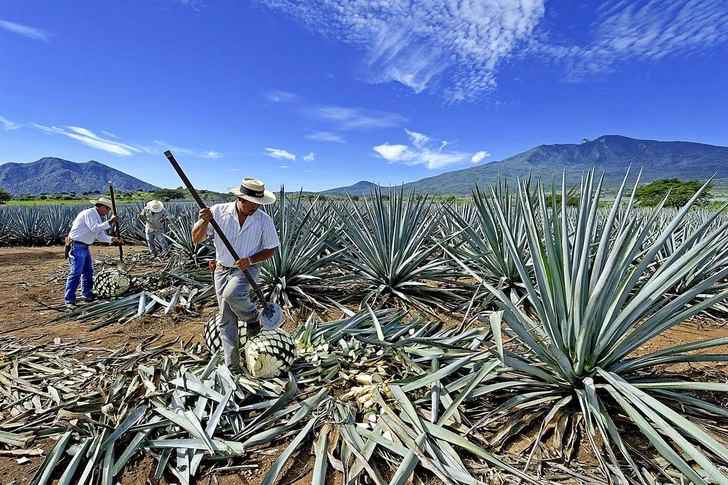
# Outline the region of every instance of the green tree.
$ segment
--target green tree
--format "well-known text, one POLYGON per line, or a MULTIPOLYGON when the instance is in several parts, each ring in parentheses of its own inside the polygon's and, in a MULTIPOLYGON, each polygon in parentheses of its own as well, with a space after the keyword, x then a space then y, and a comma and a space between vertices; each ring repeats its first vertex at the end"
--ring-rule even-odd
POLYGON ((12 195, 7 191, 1 188, 0 189, 0 204, 3 204, 12 199, 12 195))
POLYGON ((152 197, 156 199, 164 201, 177 200, 182 200, 186 198, 186 191, 181 188, 176 189, 161 189, 157 190, 152 193, 152 197))
MULTIPOLYGON (((645 185, 638 187, 635 193, 635 197, 640 204, 644 206, 656 206, 667 194, 666 206, 677 208, 681 207, 687 203, 704 184, 698 180, 684 181, 676 178, 657 180, 645 185)), ((709 201, 711 184, 709 184, 707 190, 702 193, 696 205, 704 205, 709 201)))

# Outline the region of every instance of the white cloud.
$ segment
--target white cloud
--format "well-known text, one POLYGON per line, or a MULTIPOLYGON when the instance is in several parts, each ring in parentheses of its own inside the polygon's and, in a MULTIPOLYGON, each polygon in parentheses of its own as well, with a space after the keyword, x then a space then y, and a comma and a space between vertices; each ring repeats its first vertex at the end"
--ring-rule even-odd
POLYGON ((0 27, 11 32, 33 39, 48 42, 50 38, 49 34, 40 29, 25 25, 15 23, 3 20, 0 20, 0 27))
POLYGON ((2 126, 3 130, 4 131, 11 131, 20 128, 21 126, 20 124, 13 122, 1 116, 0 117, 0 126, 2 126))
POLYGON ((471 157, 470 162, 474 164, 477 163, 490 156, 490 153, 481 150, 477 152, 471 157))
POLYGON ((398 82, 418 93, 426 89, 435 89, 450 101, 474 101, 495 87, 495 73, 498 65, 527 40, 545 12, 545 0, 516 0, 506 1, 490 0, 447 2, 440 0, 420 0, 413 2, 406 0, 375 1, 367 0, 324 0, 313 2, 301 2, 294 0, 260 0, 269 7, 284 12, 315 32, 334 37, 363 48, 366 54, 362 61, 365 80, 374 83, 398 82))
POLYGON ((410 150, 406 145, 390 145, 387 143, 372 148, 390 163, 396 163, 401 162, 409 165, 409 162, 416 158, 416 154, 410 150))
POLYGON ((293 154, 285 150, 273 148, 265 148, 266 152, 266 155, 274 158, 281 159, 287 159, 292 161, 296 161, 296 156, 293 154))
POLYGON ((32 123, 35 127, 50 134, 60 134, 76 140, 88 146, 120 156, 130 156, 134 153, 142 153, 141 149, 130 145, 102 138, 91 131, 85 128, 73 126, 59 127, 48 127, 32 123))
POLYGON ((411 166, 418 165, 426 165, 428 169, 439 169, 468 161, 472 161, 479 157, 478 161, 489 154, 483 151, 473 154, 458 151, 446 152, 444 150, 449 143, 445 141, 441 142, 440 147, 436 150, 430 149, 427 145, 430 139, 427 135, 404 129, 412 141, 412 146, 399 144, 393 145, 386 143, 373 147, 374 151, 390 163, 400 163, 411 166))
POLYGON ((315 154, 312 152, 307 155, 303 156, 303 160, 306 162, 310 162, 315 161, 315 154))

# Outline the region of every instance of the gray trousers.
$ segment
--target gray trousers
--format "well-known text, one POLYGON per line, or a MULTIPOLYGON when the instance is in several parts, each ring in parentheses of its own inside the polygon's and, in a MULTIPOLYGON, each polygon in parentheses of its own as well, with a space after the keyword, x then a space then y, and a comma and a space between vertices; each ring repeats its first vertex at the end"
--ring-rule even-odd
POLYGON ((155 246, 155 240, 159 242, 161 249, 162 256, 166 257, 169 252, 169 248, 168 243, 162 231, 160 230, 152 230, 146 229, 146 236, 149 250, 152 256, 157 256, 157 250, 155 246))
MULTIPOLYGON (((251 301, 250 296, 252 289, 250 284, 241 269, 233 269, 216 269, 214 273, 214 280, 219 309, 218 327, 226 365, 233 369, 240 369, 240 355, 238 329, 238 322, 256 322, 260 319, 257 307, 251 301)), ((252 278, 257 282, 260 270, 260 266, 250 266, 248 271, 252 278)))

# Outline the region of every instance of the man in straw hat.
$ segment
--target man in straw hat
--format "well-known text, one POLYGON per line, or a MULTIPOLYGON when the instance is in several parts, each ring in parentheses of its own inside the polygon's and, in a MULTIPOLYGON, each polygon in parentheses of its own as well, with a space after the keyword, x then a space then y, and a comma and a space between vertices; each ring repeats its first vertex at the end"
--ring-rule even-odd
POLYGON ((83 301, 92 302, 94 297, 92 291, 94 267, 89 247, 96 239, 111 244, 122 244, 123 242, 120 238, 108 236, 105 232, 119 219, 116 214, 106 220, 102 219, 112 211, 112 202, 103 196, 89 201, 95 206, 80 212, 73 221, 67 240, 70 246, 70 250, 68 259, 70 268, 66 283, 64 298, 66 307, 73 310, 76 306, 76 292, 80 282, 83 301))
POLYGON ((164 224, 171 216, 164 206, 163 202, 158 200, 153 200, 148 202, 142 211, 138 214, 139 218, 145 221, 145 233, 150 253, 153 258, 158 257, 157 249, 154 242, 157 241, 161 249, 161 258, 167 259, 169 251, 169 246, 164 234, 164 224))
POLYGON ((272 257, 280 243, 273 220, 268 214, 258 210, 261 205, 271 204, 277 200, 273 193, 265 189, 263 181, 253 178, 244 178, 240 186, 228 189, 238 197, 235 202, 217 204, 199 211, 200 218, 193 227, 191 233, 194 242, 201 243, 214 231, 209 222, 214 218, 221 230, 237 253, 239 258, 236 262, 219 237, 215 234, 214 241, 216 260, 214 279, 219 308, 219 321, 218 325, 226 365, 234 372, 242 373, 238 335, 238 321, 246 322, 246 334, 249 339, 260 331, 260 317, 257 309, 250 299, 251 286, 242 270, 247 270, 251 277, 257 281, 259 276, 261 262, 272 257))

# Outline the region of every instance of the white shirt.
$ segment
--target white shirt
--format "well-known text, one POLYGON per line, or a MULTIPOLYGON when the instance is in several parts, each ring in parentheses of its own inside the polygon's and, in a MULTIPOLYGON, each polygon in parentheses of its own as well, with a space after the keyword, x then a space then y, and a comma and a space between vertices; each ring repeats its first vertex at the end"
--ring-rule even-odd
POLYGON ((95 207, 91 207, 80 212, 73 221, 69 234, 70 240, 91 244, 97 239, 111 244, 113 238, 104 232, 110 228, 110 224, 102 219, 95 207))
MULTIPOLYGON (((236 202, 213 205, 210 209, 215 220, 237 253, 239 258, 249 257, 263 250, 275 248, 280 245, 274 222, 270 216, 261 210, 257 210, 251 215, 247 217, 242 227, 240 227, 239 218, 236 209, 236 202)), ((217 234, 215 234, 214 241, 217 262, 224 266, 231 267, 235 266, 235 261, 217 234)), ((210 223, 207 228, 208 236, 214 232, 214 227, 210 223)))

